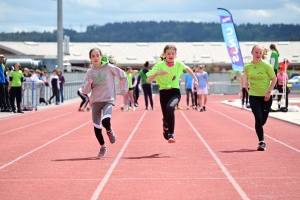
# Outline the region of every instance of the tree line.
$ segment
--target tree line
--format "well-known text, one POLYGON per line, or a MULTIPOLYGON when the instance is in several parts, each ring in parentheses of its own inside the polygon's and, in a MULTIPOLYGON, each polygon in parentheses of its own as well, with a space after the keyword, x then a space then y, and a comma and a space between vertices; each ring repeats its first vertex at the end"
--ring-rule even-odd
MULTIPOLYGON (((152 21, 142 21, 138 22, 124 22, 108 23, 104 25, 98 25, 94 24, 87 27, 85 32, 80 32, 70 29, 64 29, 63 34, 69 36, 71 42, 220 42, 224 41, 220 24, 218 23, 189 22, 167 21, 158 22, 152 21)), ((272 24, 268 25, 264 24, 254 24, 249 23, 245 24, 240 24, 235 26, 239 41, 300 41, 300 24, 272 24)), ((50 32, 46 31, 42 32, 26 32, 0 33, 0 41, 22 41, 45 42, 57 42, 57 30, 50 32)))

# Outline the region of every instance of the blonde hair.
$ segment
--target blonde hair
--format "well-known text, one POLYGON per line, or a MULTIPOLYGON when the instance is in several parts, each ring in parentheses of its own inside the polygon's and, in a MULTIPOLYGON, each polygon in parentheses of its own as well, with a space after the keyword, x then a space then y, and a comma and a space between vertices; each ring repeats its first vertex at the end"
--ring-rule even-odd
POLYGON ((253 50, 257 47, 262 49, 262 58, 264 61, 267 57, 268 53, 268 49, 261 45, 254 45, 251 52, 253 52, 253 50))

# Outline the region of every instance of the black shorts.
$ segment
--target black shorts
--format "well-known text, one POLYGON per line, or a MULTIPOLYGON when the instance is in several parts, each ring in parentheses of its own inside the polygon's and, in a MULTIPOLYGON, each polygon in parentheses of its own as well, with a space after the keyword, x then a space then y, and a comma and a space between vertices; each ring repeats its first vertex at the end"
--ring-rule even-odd
POLYGON ((129 88, 129 90, 133 90, 133 88, 129 88))

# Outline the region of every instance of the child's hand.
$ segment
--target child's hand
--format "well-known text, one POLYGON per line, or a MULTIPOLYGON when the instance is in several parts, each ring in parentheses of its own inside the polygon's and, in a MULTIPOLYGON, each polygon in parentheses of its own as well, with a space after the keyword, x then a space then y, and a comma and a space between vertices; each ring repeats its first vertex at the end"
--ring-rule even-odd
POLYGON ((92 84, 93 82, 93 80, 91 76, 89 79, 89 83, 92 84))

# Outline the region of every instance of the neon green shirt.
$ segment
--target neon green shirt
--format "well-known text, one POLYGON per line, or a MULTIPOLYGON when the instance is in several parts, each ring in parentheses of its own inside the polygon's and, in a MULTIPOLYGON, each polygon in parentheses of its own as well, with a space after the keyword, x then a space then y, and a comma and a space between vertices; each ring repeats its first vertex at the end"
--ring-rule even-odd
POLYGON ((247 63, 244 68, 245 73, 248 80, 250 84, 250 88, 249 95, 254 96, 265 96, 266 93, 270 86, 270 79, 274 77, 275 77, 275 73, 271 64, 270 65, 267 61, 261 60, 258 64, 254 64, 251 62, 247 63))
POLYGON ((132 73, 128 73, 130 74, 126 73, 128 81, 128 86, 129 88, 133 88, 132 80, 133 76, 132 73))
POLYGON ((21 87, 22 85, 22 81, 24 76, 21 70, 16 71, 14 70, 10 72, 10 80, 12 77, 11 87, 21 87))
POLYGON ((166 61, 161 61, 159 62, 153 66, 152 70, 150 71, 146 74, 148 77, 159 71, 165 71, 170 73, 166 75, 159 75, 155 77, 155 80, 157 84, 158 84, 160 88, 158 89, 162 90, 172 88, 176 88, 180 89, 179 83, 181 74, 183 74, 183 72, 187 67, 186 65, 179 61, 175 61, 174 65, 172 67, 168 67, 165 62, 166 61))
POLYGON ((278 60, 278 54, 274 49, 271 54, 271 58, 275 58, 274 69, 276 69, 276 71, 279 67, 278 60))
POLYGON ((153 83, 148 83, 147 80, 147 76, 145 72, 144 74, 144 71, 145 69, 141 70, 140 69, 139 75, 141 78, 142 84, 151 84, 153 83))

